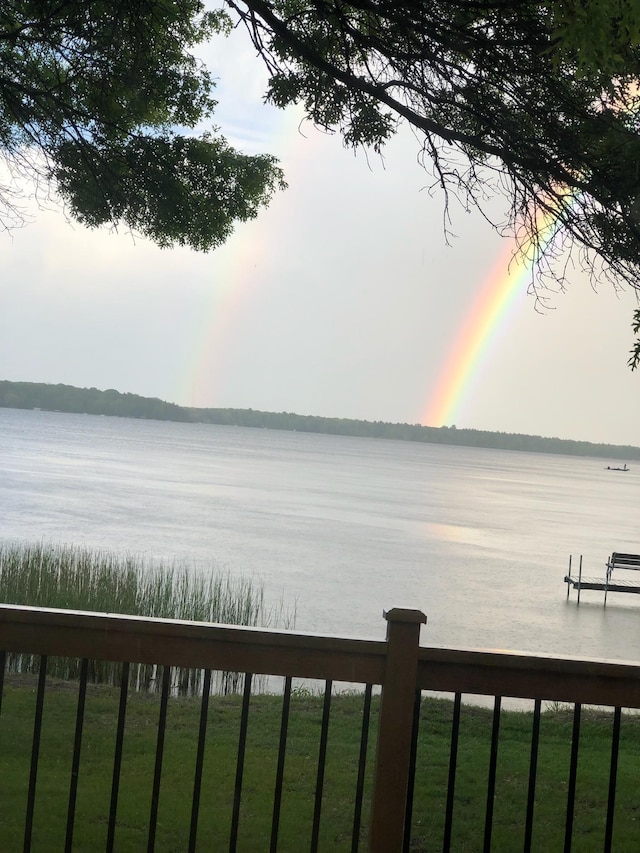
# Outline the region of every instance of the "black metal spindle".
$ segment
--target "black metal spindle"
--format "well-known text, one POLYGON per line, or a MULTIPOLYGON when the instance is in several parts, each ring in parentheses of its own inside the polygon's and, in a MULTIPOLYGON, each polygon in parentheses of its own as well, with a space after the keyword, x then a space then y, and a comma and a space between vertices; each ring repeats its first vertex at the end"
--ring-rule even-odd
POLYGON ((617 773, 621 723, 621 707, 615 707, 614 712, 612 738, 610 772, 607 812, 604 849, 604 853, 611 853, 612 848, 613 828, 617 779, 617 773))
POLYGON ((292 680, 291 676, 287 676, 285 680, 282 709, 278 756, 276 774, 270 848, 270 853, 276 853, 279 827, 282 795, 288 726, 290 707, 292 680))
POLYGON ((2 704, 3 694, 4 680, 6 664, 6 652, 1 650, 0 655, 0 717, 2 712, 2 704))
POLYGON ((568 790, 565 832, 564 853, 570 853, 572 844, 572 836, 577 774, 579 747, 580 722, 581 716, 581 704, 575 703, 574 710, 573 727, 568 790))
POLYGON ((242 788, 248 721, 249 706, 251 691, 252 674, 246 672, 244 687, 240 726, 234 796, 229 849, 229 853, 235 853, 237 845, 242 788))
POLYGON ((204 670, 203 690, 202 695, 195 771, 192 804, 188 853, 194 853, 196 846, 201 789, 208 714, 209 700, 211 688, 211 669, 204 670))
POLYGON ((404 853, 408 853, 410 845, 415 781, 417 753, 417 748, 419 729, 421 701, 421 691, 417 690, 415 695, 413 721, 410 750, 407 795, 405 814, 405 822, 403 844, 403 849, 404 853))
POLYGON ((530 853, 531 849, 534 808, 535 804, 535 795, 537 772, 537 767, 541 713, 541 700, 536 698, 534 706, 529 775, 527 806, 525 824, 524 853, 530 853))
POLYGON ((161 696, 158 725, 155 761, 150 814, 147 852, 153 853, 155 845, 156 830, 163 760, 165 735, 171 672, 171 666, 165 665, 163 671, 161 690, 161 696))
POLYGON ((354 812, 351 853, 357 853, 359 845, 361 826, 362 807, 364 792, 364 788, 368 742, 372 693, 372 684, 367 684, 365 688, 362 721, 359 757, 354 812))
POLYGON ((456 692, 454 699, 450 753, 445 820, 445 824, 443 842, 443 853, 449 853, 451 844, 452 826, 456 776, 461 704, 461 694, 456 692))
POLYGON ((114 847, 117 808, 119 791, 124 735, 128 691, 129 677, 129 663, 125 662, 122 667, 120 693, 114 757, 108 827, 106 849, 107 853, 113 853, 114 847))
POLYGON ((44 703, 44 695, 46 683, 47 655, 41 655, 34 721, 30 773, 25 821, 24 846, 24 853, 28 853, 31 849, 34 809, 41 734, 44 703))
POLYGON ((65 849, 66 853, 70 853, 72 849, 78 781, 84 719, 88 666, 88 661, 85 657, 81 662, 74 741, 69 798, 68 804, 65 849))
POLYGON ((327 748, 330 709, 332 692, 332 680, 327 680, 325 684, 325 688, 322 719, 315 793, 311 843, 310 848, 311 853, 317 853, 319 840, 320 822, 327 748))
POLYGON ((500 717, 501 705, 501 696, 495 696, 494 707, 492 733, 489 769, 487 796, 483 853, 490 853, 495 795, 496 776, 499 736, 500 717))

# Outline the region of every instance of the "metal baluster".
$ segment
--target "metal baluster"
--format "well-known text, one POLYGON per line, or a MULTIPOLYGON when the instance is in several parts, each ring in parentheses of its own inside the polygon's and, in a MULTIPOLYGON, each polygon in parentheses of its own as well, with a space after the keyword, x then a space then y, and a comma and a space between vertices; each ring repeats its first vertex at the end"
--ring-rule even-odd
POLYGON ((2 651, 0 654, 0 717, 2 712, 2 704, 4 681, 5 672, 6 664, 6 652, 2 651))
POLYGON ((237 841, 239 821, 245 753, 248 722, 249 703, 250 699, 252 675, 246 672, 245 679, 242 707, 238 750, 234 797, 231 831, 229 849, 229 853, 235 853, 237 846, 237 841))
POLYGON ((451 842, 452 826, 457 758, 461 705, 461 693, 456 693, 454 699, 450 753, 446 808, 445 817, 445 826, 443 842, 443 853, 449 853, 451 842))
POLYGON ((41 655, 34 722, 30 774, 25 822, 24 847, 24 853, 28 853, 31 849, 37 775, 44 702, 44 694, 46 683, 47 655, 41 655))
POLYGON ((194 853, 196 845, 203 766, 209 703, 211 684, 211 670, 207 669, 204 673, 203 690, 202 696, 195 772, 190 829, 189 845, 188 849, 189 853, 194 853))
POLYGON ((129 663, 124 662, 122 669, 120 693, 114 759, 108 828, 106 849, 107 853, 113 853, 116 823, 116 816, 119 790, 125 723, 129 676, 129 663))
POLYGON ((491 845, 492 828, 496 778, 497 760, 499 735, 501 700, 501 696, 495 696, 494 706, 492 734, 488 783, 485 824, 484 845, 484 853, 490 853, 491 845))
POLYGON ((357 853, 359 846, 363 797, 368 743, 371 704, 372 696, 372 684, 367 684, 365 688, 361 733, 360 748, 354 812, 351 853, 357 853))
POLYGON ((72 849, 79 770, 82 739, 84 719, 88 666, 87 658, 81 660, 80 676, 77 705, 76 722, 72 762, 70 787, 68 807, 65 846, 66 853, 70 853, 72 849))
POLYGON ((531 848, 533 820, 535 801, 535 796, 540 727, 541 715, 541 699, 536 699, 534 705, 530 762, 528 794, 525 828, 524 853, 530 853, 531 848))
POLYGON ((411 833, 411 828, 415 782, 417 750, 420 717, 421 699, 421 691, 417 689, 414 704, 413 724, 411 738, 410 761, 407 790, 407 800, 405 814, 405 821, 403 845, 403 849, 404 853, 408 853, 410 845, 411 833))
POLYGON ((281 719, 281 724, 275 785, 270 848, 271 853, 276 853, 279 827, 281 803, 284 774, 286 747, 290 706, 292 680, 291 676, 286 676, 285 681, 281 719))
POLYGON ((329 718, 332 689, 332 680, 327 680, 325 688, 321 729, 315 796, 311 844, 310 849, 311 853, 317 853, 319 837, 321 811, 328 736, 329 718))
POLYGON ((153 783, 149 826, 148 843, 147 847, 148 853, 153 853, 155 846, 155 840, 157 825, 157 819, 163 759, 165 734, 171 671, 171 666, 165 665, 163 671, 156 751, 153 783))
POLYGON ((574 713, 570 769, 565 832, 564 853, 570 853, 572 844, 572 834, 575 800, 577 773, 579 741, 581 709, 581 705, 577 702, 574 707, 574 713))
POLYGON ((621 708, 617 706, 614 710, 614 717, 612 739, 609 787, 604 849, 604 853, 611 853, 612 847, 613 828, 616 790, 621 721, 621 708))

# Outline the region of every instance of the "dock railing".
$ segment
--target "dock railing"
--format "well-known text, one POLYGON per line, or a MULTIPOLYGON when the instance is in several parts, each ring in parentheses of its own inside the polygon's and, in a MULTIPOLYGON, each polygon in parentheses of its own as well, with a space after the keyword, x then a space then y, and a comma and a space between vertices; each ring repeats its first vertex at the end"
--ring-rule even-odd
MULTIPOLYGON (((84 765, 92 756, 83 740, 88 661, 114 661, 123 663, 110 782, 103 813, 107 850, 144 849, 115 841, 120 830, 120 781, 128 696, 131 690, 129 667, 133 662, 157 666, 161 687, 145 849, 163 851, 158 835, 163 808, 171 808, 171 801, 161 798, 161 788, 177 791, 178 783, 162 774, 169 705, 175 701, 171 668, 184 667, 205 671, 199 727, 195 734, 190 820, 187 836, 175 849, 283 850, 364 849, 379 853, 420 850, 420 828, 437 816, 424 813, 413 787, 422 762, 432 760, 418 736, 429 712, 422 699, 424 691, 453 694, 451 725, 447 735, 448 763, 442 799, 441 850, 455 850, 455 823, 461 711, 464 695, 494 698, 485 790, 483 840, 475 849, 517 849, 495 846, 494 825, 502 701, 505 696, 533 702, 526 802, 521 822, 522 848, 530 851, 535 831, 536 790, 540 721, 544 702, 572 704, 571 749, 567 772, 563 830, 565 851, 571 850, 577 785, 581 712, 584 705, 612 707, 611 756, 607 793, 602 804, 602 845, 596 849, 613 849, 617 776, 622 708, 640 708, 640 665, 500 652, 420 647, 419 637, 424 615, 417 610, 395 608, 387 612, 386 641, 361 640, 278 631, 113 615, 0 605, 0 745, 0 762, 7 754, 6 732, 16 731, 9 700, 2 705, 5 662, 17 653, 39 657, 39 674, 32 690, 34 708, 28 760, 28 783, 23 791, 8 791, 0 784, 0 815, 5 809, 4 797, 24 814, 21 846, 7 849, 45 849, 36 842, 48 834, 37 821, 53 822, 47 790, 40 791, 39 766, 46 757, 41 735, 48 708, 47 660, 53 656, 81 659, 73 742, 66 780, 58 767, 56 778, 66 791, 64 844, 45 848, 73 850, 83 815, 76 803, 84 765), (207 844, 201 825, 212 802, 202 797, 204 756, 208 747, 207 716, 211 711, 210 671, 232 671, 245 674, 228 839, 224 847, 207 844), (281 817, 287 800, 286 767, 293 678, 324 680, 324 695, 309 837, 295 846, 283 847, 281 817), (248 760, 247 731, 251 708, 252 677, 259 674, 284 677, 275 779, 258 774, 258 783, 273 788, 270 824, 260 835, 262 843, 243 841, 243 775, 248 760), (330 793, 326 778, 332 692, 336 682, 364 686, 358 756, 353 769, 353 820, 350 837, 339 845, 330 832, 333 814, 322 808, 330 793), (375 751, 368 733, 377 720, 375 751)), ((4 694, 8 693, 15 678, 7 669, 4 694)))

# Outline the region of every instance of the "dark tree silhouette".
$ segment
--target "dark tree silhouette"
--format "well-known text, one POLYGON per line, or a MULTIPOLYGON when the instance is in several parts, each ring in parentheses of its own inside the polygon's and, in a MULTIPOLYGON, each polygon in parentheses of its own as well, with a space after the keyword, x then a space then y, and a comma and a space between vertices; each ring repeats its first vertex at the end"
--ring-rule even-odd
MULTIPOLYGON (((348 144, 381 147, 402 120, 412 125, 418 136, 424 163, 433 168, 436 185, 484 211, 492 189, 504 193, 510 200, 510 217, 505 225, 537 259, 563 257, 573 247, 596 277, 609 276, 615 283, 637 285, 640 256, 640 54, 638 34, 640 13, 630 10, 623 20, 619 2, 554 3, 453 0, 429 3, 388 0, 227 0, 246 27, 270 73, 268 98, 279 106, 302 101, 313 122, 328 129, 339 128, 348 144), (600 13, 593 23, 577 17, 579 9, 600 13), (554 239, 548 244, 549 221, 557 222, 554 239)), ((555 282, 562 282, 562 269, 554 269, 555 282)))
POLYGON ((198 0, 4 0, 0 6, 0 147, 9 176, 0 185, 0 221, 6 228, 21 222, 22 177, 32 178, 43 193, 51 183, 62 196, 72 217, 89 226, 122 224, 164 246, 184 244, 206 251, 227 239, 235 221, 252 218, 284 179, 272 156, 246 156, 234 150, 223 137, 212 132, 195 136, 194 127, 212 116, 214 107, 212 75, 192 56, 192 50, 230 25, 224 11, 208 12, 198 0))

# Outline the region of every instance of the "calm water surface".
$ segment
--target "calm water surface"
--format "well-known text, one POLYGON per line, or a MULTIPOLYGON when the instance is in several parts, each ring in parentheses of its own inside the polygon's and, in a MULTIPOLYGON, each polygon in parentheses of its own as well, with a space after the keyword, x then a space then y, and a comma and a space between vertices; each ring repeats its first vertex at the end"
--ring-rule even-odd
POLYGON ((3 539, 76 544, 157 558, 187 560, 203 571, 213 564, 263 581, 268 599, 297 607, 296 629, 379 638, 385 635, 381 610, 400 605, 422 608, 429 617, 421 638, 424 644, 514 649, 534 652, 640 660, 640 596, 611 595, 605 610, 601 594, 585 592, 578 608, 562 583, 570 553, 584 555, 585 574, 600 575, 611 550, 640 552, 640 465, 623 474, 605 470, 607 460, 262 430, 0 409, 0 503, 3 539))

